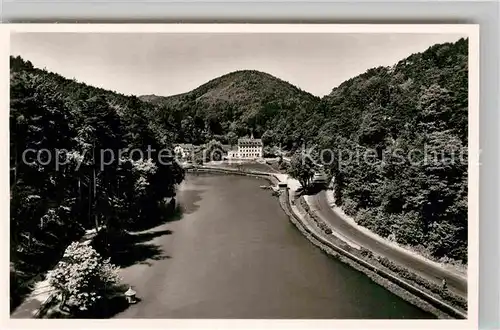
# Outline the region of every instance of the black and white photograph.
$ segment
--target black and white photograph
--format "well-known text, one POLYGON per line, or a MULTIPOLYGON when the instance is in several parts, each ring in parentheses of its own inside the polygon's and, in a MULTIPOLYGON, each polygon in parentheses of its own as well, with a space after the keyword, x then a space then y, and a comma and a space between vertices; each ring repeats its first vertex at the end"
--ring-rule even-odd
POLYGON ((468 320, 477 312, 477 237, 478 215, 470 210, 477 184, 478 148, 471 120, 477 121, 477 55, 478 30, 472 25, 433 25, 419 30, 419 25, 366 26, 318 25, 283 25, 273 30, 274 25, 179 25, 121 30, 113 24, 79 29, 62 24, 60 28, 10 32, 9 132, 10 184, 9 260, 10 264, 10 319, 275 319, 298 320, 468 320))

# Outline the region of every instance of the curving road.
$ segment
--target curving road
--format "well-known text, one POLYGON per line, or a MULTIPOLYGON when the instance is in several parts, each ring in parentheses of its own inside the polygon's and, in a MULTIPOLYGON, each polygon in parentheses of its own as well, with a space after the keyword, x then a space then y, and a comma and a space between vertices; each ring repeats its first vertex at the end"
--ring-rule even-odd
POLYGON ((450 271, 445 269, 437 264, 418 257, 402 249, 398 249, 383 241, 375 238, 360 230, 350 223, 341 218, 330 206, 325 191, 321 191, 315 195, 310 196, 309 201, 314 209, 318 212, 318 216, 331 225, 332 229, 353 242, 370 250, 374 253, 386 257, 395 262, 417 273, 421 276, 438 284, 441 284, 443 278, 446 279, 448 289, 464 297, 467 297, 467 280, 463 277, 450 271))

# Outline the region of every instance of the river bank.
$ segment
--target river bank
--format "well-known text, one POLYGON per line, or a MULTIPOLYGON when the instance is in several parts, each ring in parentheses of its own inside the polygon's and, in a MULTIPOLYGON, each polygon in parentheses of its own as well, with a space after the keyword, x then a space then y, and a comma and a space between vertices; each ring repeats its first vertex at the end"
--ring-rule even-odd
POLYGON ((314 244, 330 255, 348 264, 352 267, 364 273, 377 283, 406 300, 423 309, 441 318, 466 318, 466 311, 462 308, 464 304, 459 298, 452 296, 436 287, 432 287, 428 282, 392 262, 388 259, 377 256, 363 248, 354 248, 345 242, 333 236, 321 234, 325 229, 315 213, 311 211, 307 203, 302 198, 294 205, 284 202, 284 208, 290 206, 290 219, 298 226, 304 228, 306 237, 314 244), (316 230, 313 229, 316 222, 316 230))
POLYGON ((124 267, 121 272, 124 281, 133 287, 141 301, 117 316, 119 318, 182 318, 347 319, 426 319, 435 317, 400 298, 344 263, 333 260, 307 241, 291 222, 269 190, 259 188, 267 182, 263 178, 198 172, 198 174, 187 173, 185 181, 179 187, 177 199, 181 212, 177 220, 163 224, 138 235, 151 240, 143 240, 131 251, 155 250, 154 257, 124 267))
MULTIPOLYGON (((427 281, 384 258, 382 259, 372 255, 369 251, 350 247, 339 239, 332 241, 331 234, 327 234, 310 231, 305 234, 301 228, 308 228, 304 222, 307 216, 314 218, 314 214, 304 214, 300 215, 292 211, 291 201, 288 197, 284 200, 280 196, 280 204, 292 223, 296 225, 300 222, 299 230, 314 244, 324 251, 367 275, 376 282, 404 299, 425 310, 430 312, 439 317, 446 318, 450 317, 457 318, 466 318, 466 301, 450 293, 442 291, 427 281)), ((281 180, 273 173, 258 173, 254 171, 235 171, 231 169, 210 167, 202 170, 207 172, 214 171, 219 173, 249 175, 267 178, 275 184, 281 180)), ((289 196, 286 189, 282 195, 289 196)))

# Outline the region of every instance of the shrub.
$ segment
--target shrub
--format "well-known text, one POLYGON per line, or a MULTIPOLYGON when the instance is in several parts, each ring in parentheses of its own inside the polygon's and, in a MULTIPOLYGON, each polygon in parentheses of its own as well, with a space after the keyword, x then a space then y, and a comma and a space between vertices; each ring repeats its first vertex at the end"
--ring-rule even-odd
POLYGON ((430 225, 429 231, 428 246, 431 253, 437 257, 445 257, 443 256, 451 257, 458 260, 467 260, 467 246, 460 243, 464 241, 462 236, 466 236, 467 232, 466 228, 460 228, 446 221, 443 221, 439 223, 435 222, 430 225))
POLYGON ((357 212, 357 204, 352 200, 348 198, 345 198, 342 204, 342 208, 345 214, 349 216, 355 216, 357 212))
POLYGON ((373 254, 372 251, 369 250, 363 247, 361 247, 360 252, 361 255, 368 258, 373 258, 373 254))
POLYGON ((395 239, 398 243, 415 246, 424 243, 425 235, 423 230, 424 226, 423 222, 421 218, 417 212, 407 212, 409 213, 394 216, 396 220, 392 227, 391 231, 395 234, 395 239))
POLYGON ((312 212, 311 211, 308 204, 307 203, 302 196, 299 200, 300 202, 300 204, 304 210, 308 213, 312 212))
POLYGON ((368 209, 362 209, 358 211, 356 218, 356 222, 360 225, 365 227, 371 230, 382 237, 386 237, 391 234, 391 225, 394 223, 395 219, 393 216, 382 213, 379 209, 373 208, 368 209))
POLYGON ((108 292, 119 282, 117 267, 109 263, 109 260, 103 260, 101 256, 90 246, 77 242, 73 242, 66 250, 62 259, 54 269, 47 274, 51 285, 56 289, 62 293, 66 300, 67 305, 78 310, 83 311, 88 310, 105 297, 108 292))
POLYGON ((415 274, 408 271, 407 269, 396 264, 390 260, 384 257, 383 257, 378 260, 382 265, 386 267, 400 276, 416 283, 436 294, 440 296, 445 300, 451 303, 464 309, 467 309, 467 300, 449 291, 443 289, 441 286, 427 280, 415 274))

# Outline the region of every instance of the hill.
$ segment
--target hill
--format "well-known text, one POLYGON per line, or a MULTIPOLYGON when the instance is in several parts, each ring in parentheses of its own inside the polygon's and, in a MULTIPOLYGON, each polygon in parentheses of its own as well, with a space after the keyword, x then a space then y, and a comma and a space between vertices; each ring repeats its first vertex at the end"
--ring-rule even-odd
POLYGON ((318 145, 320 149, 333 150, 333 155, 344 155, 344 160, 335 159, 329 167, 330 172, 336 179, 335 188, 337 204, 360 223, 381 235, 405 245, 411 245, 436 258, 451 258, 467 262, 467 184, 468 84, 468 40, 462 39, 457 42, 435 45, 421 53, 414 54, 390 67, 381 67, 372 69, 343 83, 322 99, 319 108, 325 114, 324 121, 317 124, 317 136, 309 142, 318 145), (354 160, 346 161, 348 155, 353 156, 354 160))
POLYGON ((253 133, 256 137, 262 137, 269 143, 277 144, 281 143, 287 147, 291 147, 293 143, 305 137, 302 129, 319 102, 318 98, 286 82, 266 73, 246 70, 233 72, 212 80, 187 93, 166 97, 151 95, 143 95, 140 99, 159 106, 157 115, 163 122, 174 123, 179 129, 178 140, 195 143, 206 142, 214 137, 219 139, 226 143, 234 142, 235 138, 253 133))

